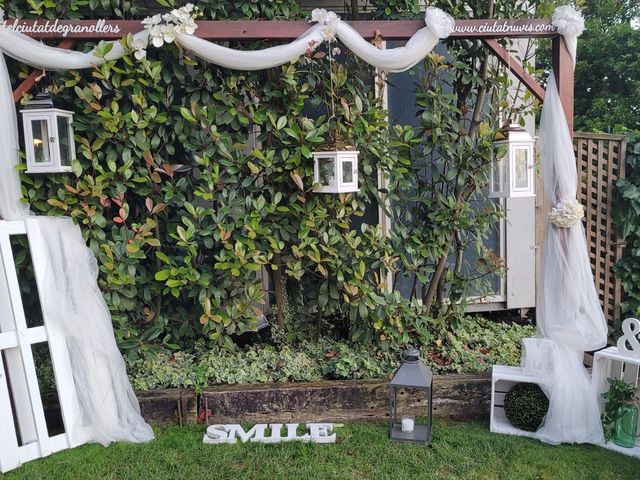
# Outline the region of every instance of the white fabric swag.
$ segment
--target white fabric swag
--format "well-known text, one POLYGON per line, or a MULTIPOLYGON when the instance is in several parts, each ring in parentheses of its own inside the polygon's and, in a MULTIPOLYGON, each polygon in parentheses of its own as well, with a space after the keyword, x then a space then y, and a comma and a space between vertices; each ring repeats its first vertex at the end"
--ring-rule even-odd
MULTIPOLYGON (((79 417, 66 427, 73 444, 96 441, 105 445, 115 441, 144 442, 153 439, 153 432, 141 416, 138 402, 127 377, 124 362, 115 340, 110 313, 97 286, 97 261, 83 240, 80 229, 68 218, 35 217, 39 228, 48 242, 50 263, 46 266, 45 283, 39 286, 48 320, 47 327, 61 333, 67 341, 80 410, 79 417)), ((323 41, 333 39, 326 31, 333 30, 351 50, 376 67, 394 71, 408 69, 426 56, 441 38, 450 35, 454 25, 453 18, 438 9, 428 8, 426 15, 427 26, 418 31, 405 47, 386 51, 376 49, 345 23, 334 17, 313 26, 299 39, 289 44, 257 51, 239 51, 226 48, 186 34, 177 35, 176 40, 183 47, 206 60, 221 66, 243 70, 265 69, 292 61, 323 41)), ((0 118, 0 217, 6 220, 19 220, 32 215, 27 204, 22 202, 20 179, 16 167, 19 163, 19 141, 17 120, 10 79, 4 57, 0 54, 0 108, 3 114, 0 118)), ((103 60, 92 52, 84 53, 50 47, 12 30, 0 26, 0 51, 31 66, 48 70, 91 69, 107 60, 116 60, 128 53, 120 41, 112 42, 111 49, 103 60)), ((133 45, 148 45, 149 31, 144 29, 134 35, 133 45)))
POLYGON ((403 47, 380 50, 366 40, 347 23, 337 18, 331 22, 322 20, 294 41, 288 44, 255 51, 244 51, 227 48, 194 36, 182 33, 176 36, 176 42, 196 55, 211 63, 228 68, 240 70, 260 70, 288 63, 305 54, 310 47, 316 46, 327 40, 332 40, 334 36, 340 39, 345 46, 357 56, 373 66, 385 71, 394 72, 404 71, 414 66, 428 55, 441 39, 447 38, 453 31, 455 23, 452 17, 438 8, 428 7, 425 14, 425 26, 413 35, 403 47), (327 33, 328 28, 331 32, 327 33))

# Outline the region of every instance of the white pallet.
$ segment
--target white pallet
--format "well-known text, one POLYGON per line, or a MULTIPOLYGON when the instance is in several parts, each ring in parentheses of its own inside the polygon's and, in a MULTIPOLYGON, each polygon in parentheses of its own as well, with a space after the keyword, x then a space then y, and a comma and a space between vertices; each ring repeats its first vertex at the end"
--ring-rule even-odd
POLYGON ((44 325, 32 328, 27 325, 9 236, 28 234, 29 246, 37 284, 42 285, 46 267, 49 263, 48 248, 35 220, 31 219, 23 221, 0 221, 0 352, 5 356, 0 355, 0 473, 17 468, 23 463, 77 445, 68 433, 49 437, 32 351, 32 344, 47 342, 53 366, 65 431, 79 419, 79 410, 65 338, 47 328, 48 314, 45 308, 43 314, 44 325))
MULTIPOLYGON (((623 380, 637 388, 640 386, 640 358, 628 356, 620 353, 615 346, 596 352, 594 356, 592 374, 592 383, 599 400, 601 411, 603 407, 602 394, 608 390, 608 386, 607 377, 615 378, 623 380)), ((638 439, 634 448, 627 448, 616 445, 611 441, 605 444, 599 445, 605 448, 619 452, 626 455, 640 458, 640 439, 638 439)))
POLYGON ((621 453, 625 455, 640 458, 640 445, 636 444, 635 448, 629 448, 623 447, 616 445, 612 440, 607 443, 598 445, 603 448, 604 448, 621 453))
POLYGON ((492 432, 529 437, 533 437, 534 433, 516 428, 507 420, 504 410, 504 399, 506 394, 513 385, 520 383, 540 383, 540 379, 525 373, 523 367, 515 367, 499 365, 494 365, 492 372, 491 406, 490 419, 490 431, 492 432))

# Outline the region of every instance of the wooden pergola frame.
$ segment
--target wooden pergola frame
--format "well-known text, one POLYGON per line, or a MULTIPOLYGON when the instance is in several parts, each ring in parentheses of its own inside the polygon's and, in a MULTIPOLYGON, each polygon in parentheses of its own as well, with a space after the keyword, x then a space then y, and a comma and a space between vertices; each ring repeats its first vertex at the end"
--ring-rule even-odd
MULTIPOLYGON (((504 38, 552 38, 552 61, 561 100, 570 131, 573 131, 574 73, 573 61, 562 38, 548 19, 483 19, 481 20, 457 20, 455 30, 449 38, 455 39, 482 40, 500 62, 504 64, 527 88, 540 101, 544 100, 544 88, 526 70, 497 40, 504 38), (492 29, 487 27, 496 22, 500 23, 500 28, 492 29)), ((204 39, 215 41, 270 40, 287 41, 297 38, 309 28, 309 23, 305 21, 199 21, 196 35, 204 39)), ((385 40, 407 40, 417 31, 424 26, 424 22, 419 20, 382 20, 378 21, 354 21, 348 23, 366 39, 381 38, 385 40)), ((136 33, 144 29, 139 20, 115 20, 108 23, 119 28, 117 34, 106 32, 78 33, 70 32, 65 35, 46 31, 27 34, 36 39, 45 40, 61 40, 59 48, 72 48, 77 40, 114 40, 130 33, 136 33)), ((14 90, 14 101, 18 102, 24 93, 33 88, 41 71, 35 70, 14 90)), ((95 25, 95 20, 60 20, 55 23, 61 26, 88 26, 95 25)), ((7 20, 6 24, 32 27, 43 20, 7 20)))

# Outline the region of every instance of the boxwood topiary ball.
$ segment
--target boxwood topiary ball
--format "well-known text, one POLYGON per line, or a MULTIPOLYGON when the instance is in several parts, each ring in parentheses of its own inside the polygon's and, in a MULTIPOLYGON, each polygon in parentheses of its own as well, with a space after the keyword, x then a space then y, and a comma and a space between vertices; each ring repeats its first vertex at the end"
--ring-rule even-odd
POLYGON ((511 388, 506 394, 504 402, 504 408, 506 417, 514 427, 527 431, 536 431, 541 423, 548 410, 549 404, 549 400, 538 384, 532 383, 518 383, 511 388))

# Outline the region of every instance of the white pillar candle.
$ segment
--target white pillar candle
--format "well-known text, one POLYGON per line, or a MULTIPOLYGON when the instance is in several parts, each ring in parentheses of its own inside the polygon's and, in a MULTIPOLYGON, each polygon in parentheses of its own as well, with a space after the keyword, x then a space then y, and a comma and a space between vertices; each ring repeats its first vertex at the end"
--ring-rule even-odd
POLYGON ((412 418, 403 418, 401 424, 401 428, 403 433, 412 433, 414 429, 414 419, 412 418))

